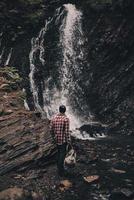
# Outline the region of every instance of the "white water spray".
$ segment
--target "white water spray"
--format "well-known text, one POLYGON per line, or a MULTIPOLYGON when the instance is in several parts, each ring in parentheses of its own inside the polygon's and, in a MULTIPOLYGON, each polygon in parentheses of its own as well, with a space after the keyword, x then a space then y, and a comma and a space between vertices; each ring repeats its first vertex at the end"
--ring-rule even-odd
POLYGON ((0 55, 0 62, 1 64, 2 58, 5 50, 5 46, 2 50, 2 51, 0 55))
POLYGON ((7 57, 7 60, 6 60, 4 65, 7 66, 8 66, 11 59, 13 48, 11 48, 9 53, 7 57))
POLYGON ((44 109, 48 116, 50 117, 52 113, 56 113, 59 106, 59 105, 64 104, 67 108, 67 115, 70 119, 70 122, 71 130, 75 130, 76 127, 80 127, 82 123, 78 116, 76 115, 74 109, 73 111, 69 101, 70 95, 71 95, 70 90, 76 90, 82 94, 82 90, 81 89, 77 83, 77 80, 74 80, 72 72, 73 72, 74 70, 76 78, 80 76, 81 70, 79 66, 78 65, 77 61, 78 57, 81 61, 82 60, 84 55, 83 49, 81 49, 81 45, 83 45, 84 41, 81 24, 82 17, 82 13, 76 9, 75 5, 70 4, 66 4, 64 5, 64 9, 60 14, 60 8, 56 13, 56 22, 57 24, 59 20, 62 15, 65 15, 61 25, 60 28, 60 44, 62 52, 61 62, 61 66, 59 68, 60 78, 61 88, 60 92, 56 87, 56 86, 52 88, 54 89, 49 90, 49 84, 51 84, 51 78, 45 81, 45 86, 48 86, 45 88, 44 95, 44 109), (78 32, 78 36, 79 37, 75 38, 75 33, 78 32), (75 52, 78 50, 78 54, 75 52))
POLYGON ((39 59, 43 66, 44 64, 45 66, 44 51, 45 51, 44 46, 44 36, 47 30, 48 26, 51 21, 46 21, 46 24, 44 28, 42 28, 37 37, 38 38, 32 38, 31 43, 31 51, 29 56, 30 64, 30 69, 31 71, 29 75, 31 87, 31 91, 33 95, 34 100, 35 108, 42 113, 43 111, 39 103, 38 90, 38 88, 35 82, 34 77, 34 76, 36 72, 36 67, 35 62, 36 56, 34 55, 38 49, 39 51, 39 59))
MULTIPOLYGON (((83 103, 83 99, 84 95, 83 90, 80 83, 81 82, 82 72, 85 71, 86 50, 85 49, 85 38, 82 29, 82 12, 76 9, 75 5, 69 4, 65 4, 64 9, 60 8, 56 10, 54 17, 48 20, 44 28, 40 32, 37 38, 33 38, 31 43, 32 45, 31 51, 29 56, 30 60, 30 69, 31 71, 29 75, 30 79, 31 86, 31 90, 33 95, 35 107, 36 109, 49 118, 58 112, 59 105, 64 104, 67 108, 67 115, 70 119, 70 123, 73 136, 82 139, 95 139, 91 137, 85 132, 83 136, 80 131, 75 129, 82 126, 83 124, 92 122, 92 118, 88 109, 89 109, 87 105, 83 103), (57 46, 57 50, 59 50, 61 54, 60 59, 57 66, 58 67, 59 77, 57 77, 57 81, 59 78, 60 86, 59 88, 56 82, 52 76, 44 77, 43 82, 44 86, 43 97, 43 105, 41 108, 39 98, 38 83, 35 81, 34 76, 36 73, 36 59, 38 59, 45 68, 45 55, 46 47, 44 43, 44 39, 48 30, 54 23, 58 27, 60 23, 59 36, 59 42, 57 46), (88 122, 85 121, 85 118, 80 118, 74 108, 76 104, 83 114, 86 113, 88 122), (37 50, 39 50, 39 56, 36 55, 37 50)), ((49 74, 53 74, 53 70, 52 72, 49 74)))
POLYGON ((82 32, 81 22, 82 18, 82 13, 76 9, 75 5, 69 4, 65 4, 64 6, 67 13, 67 14, 66 18, 64 18, 62 26, 60 28, 61 35, 60 36, 60 42, 62 46, 63 58, 63 65, 62 63, 60 74, 61 72, 61 83, 62 87, 61 96, 61 103, 66 105, 67 107, 67 113, 69 117, 71 120, 71 128, 73 131, 76 127, 80 127, 81 123, 82 123, 80 119, 73 113, 75 113, 72 109, 70 105, 69 99, 72 94, 73 90, 78 90, 76 91, 82 93, 82 91, 77 83, 77 79, 75 81, 74 79, 74 75, 78 78, 79 76, 80 77, 81 70, 77 62, 78 58, 82 60, 83 58, 83 49, 81 49, 81 46, 84 42, 84 38, 82 32), (80 47, 80 54, 77 54, 77 50, 78 52, 80 47), (75 36, 76 32, 78 32, 78 37, 75 36))
POLYGON ((76 9, 75 5, 69 4, 65 4, 63 10, 57 9, 55 15, 55 19, 56 17, 55 23, 57 24, 61 16, 65 15, 62 24, 60 28, 60 43, 62 50, 61 66, 59 68, 61 87, 60 92, 57 88, 55 84, 50 90, 50 86, 52 81, 52 77, 47 78, 46 80, 44 76, 44 81, 45 89, 43 94, 44 106, 42 109, 39 103, 38 88, 36 84, 34 79, 34 75, 36 72, 35 59, 34 54, 39 48, 40 54, 39 58, 42 64, 45 65, 45 60, 44 55, 45 51, 44 40, 45 34, 49 27, 48 25, 52 22, 53 18, 51 20, 47 21, 45 26, 40 32, 37 38, 33 38, 31 43, 32 45, 31 51, 29 56, 30 60, 30 69, 31 71, 29 75, 30 79, 31 86, 31 90, 33 95, 35 106, 37 110, 43 113, 45 111, 47 117, 51 117, 51 115, 57 112, 60 104, 66 105, 67 109, 67 114, 71 120, 71 129, 75 129, 81 125, 80 119, 73 114, 75 113, 72 109, 68 98, 70 94, 70 90, 75 90, 77 87, 78 93, 79 91, 82 95, 82 91, 77 84, 77 80, 73 81, 73 76, 71 68, 75 71, 75 76, 79 77, 81 70, 76 61, 78 58, 82 60, 83 58, 84 52, 77 50, 79 51, 78 56, 75 49, 79 49, 84 42, 81 25, 82 13, 76 9), (78 38, 75 38, 75 33, 78 32, 78 38))

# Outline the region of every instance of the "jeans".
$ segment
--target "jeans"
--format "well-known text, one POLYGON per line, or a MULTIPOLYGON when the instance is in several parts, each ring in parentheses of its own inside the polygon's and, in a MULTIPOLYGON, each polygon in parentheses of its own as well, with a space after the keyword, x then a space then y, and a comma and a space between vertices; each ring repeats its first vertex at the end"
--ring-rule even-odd
POLYGON ((59 174, 63 174, 64 172, 64 161, 66 154, 66 149, 67 143, 65 143, 61 145, 57 145, 58 152, 57 157, 57 164, 58 172, 59 174))

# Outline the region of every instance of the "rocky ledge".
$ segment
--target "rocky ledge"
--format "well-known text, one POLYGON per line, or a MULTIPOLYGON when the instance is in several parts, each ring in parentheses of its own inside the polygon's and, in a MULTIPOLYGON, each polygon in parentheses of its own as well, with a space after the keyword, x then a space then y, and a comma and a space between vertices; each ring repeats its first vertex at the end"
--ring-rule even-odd
POLYGON ((25 94, 20 87, 22 79, 19 76, 16 70, 13 68, 5 67, 7 68, 1 68, 0 73, 0 161, 0 175, 4 175, 11 171, 19 170, 23 170, 28 168, 33 167, 43 159, 42 163, 48 163, 55 153, 55 148, 52 142, 51 137, 48 130, 48 125, 49 121, 46 119, 41 119, 40 113, 27 111, 24 107, 25 94))

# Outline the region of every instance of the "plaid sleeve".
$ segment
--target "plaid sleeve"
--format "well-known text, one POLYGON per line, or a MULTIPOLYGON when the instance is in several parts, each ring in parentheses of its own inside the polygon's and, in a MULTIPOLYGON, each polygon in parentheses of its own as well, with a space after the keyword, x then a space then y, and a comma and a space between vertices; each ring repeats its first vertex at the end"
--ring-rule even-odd
POLYGON ((65 121, 65 132, 68 144, 69 142, 70 144, 71 140, 69 129, 69 121, 68 117, 65 121))

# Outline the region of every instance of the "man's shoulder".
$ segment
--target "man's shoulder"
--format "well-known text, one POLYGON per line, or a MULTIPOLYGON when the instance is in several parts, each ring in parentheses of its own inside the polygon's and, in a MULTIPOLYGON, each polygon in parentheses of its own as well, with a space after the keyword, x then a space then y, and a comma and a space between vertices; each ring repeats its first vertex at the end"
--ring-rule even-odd
POLYGON ((65 121, 69 122, 69 118, 65 115, 64 117, 65 121))
POLYGON ((53 116, 51 120, 54 121, 58 119, 63 118, 58 114, 57 114, 53 116))
POLYGON ((66 115, 62 115, 58 114, 54 116, 53 116, 51 120, 53 121, 58 120, 70 121, 69 120, 69 119, 66 115))

